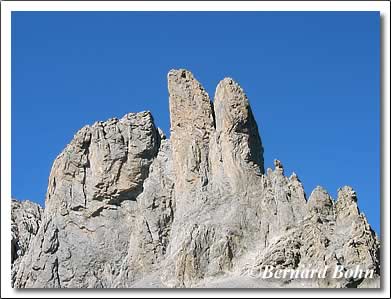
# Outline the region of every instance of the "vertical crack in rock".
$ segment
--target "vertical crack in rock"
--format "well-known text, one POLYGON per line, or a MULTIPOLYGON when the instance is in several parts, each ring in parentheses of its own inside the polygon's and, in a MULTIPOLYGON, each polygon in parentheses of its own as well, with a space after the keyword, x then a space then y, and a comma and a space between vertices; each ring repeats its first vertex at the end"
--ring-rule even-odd
POLYGON ((86 210, 87 206, 87 200, 86 187, 87 171, 89 167, 90 169, 89 151, 89 149, 91 142, 91 135, 89 134, 87 134, 82 147, 85 151, 84 156, 85 154, 86 163, 82 165, 83 171, 83 178, 81 183, 82 185, 82 191, 84 198, 84 207, 86 210))

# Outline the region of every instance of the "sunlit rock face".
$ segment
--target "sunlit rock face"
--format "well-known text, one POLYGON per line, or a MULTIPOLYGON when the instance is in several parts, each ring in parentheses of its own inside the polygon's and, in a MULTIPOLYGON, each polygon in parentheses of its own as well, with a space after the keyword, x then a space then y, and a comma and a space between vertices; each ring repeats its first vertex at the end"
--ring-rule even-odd
POLYGON ((295 173, 286 177, 282 161, 274 160, 274 169, 264 169, 263 146, 258 127, 245 92, 232 78, 224 78, 217 86, 213 101, 192 73, 181 68, 167 73, 171 130, 170 139, 156 126, 150 112, 130 113, 119 119, 111 119, 83 127, 54 161, 49 180, 44 210, 31 203, 12 201, 12 285, 17 288, 90 288, 217 287, 379 287, 380 267, 380 242, 357 205, 357 195, 351 187, 342 187, 335 202, 323 187, 316 187, 307 200, 302 183, 295 173), (329 272, 323 279, 298 279, 266 280, 252 275, 270 267, 277 269, 300 269, 309 266, 321 269, 339 266, 347 270, 358 266, 373 270, 373 278, 350 278, 334 279, 329 272))

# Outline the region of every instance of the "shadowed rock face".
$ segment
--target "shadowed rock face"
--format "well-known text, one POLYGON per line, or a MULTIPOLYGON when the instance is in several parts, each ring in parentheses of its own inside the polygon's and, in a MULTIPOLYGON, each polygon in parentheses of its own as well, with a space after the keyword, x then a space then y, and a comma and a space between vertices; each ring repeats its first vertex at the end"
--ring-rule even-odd
POLYGON ((342 187, 335 202, 322 187, 315 188, 307 202, 303 186, 295 172, 287 178, 281 161, 274 160, 275 168, 264 171, 263 146, 249 102, 242 88, 232 78, 225 78, 218 84, 213 104, 202 86, 189 71, 181 69, 168 72, 168 84, 171 130, 170 140, 156 127, 149 112, 131 113, 120 119, 112 119, 82 128, 54 162, 49 179, 45 210, 13 201, 13 272, 12 285, 19 288, 32 287, 64 288, 161 287, 363 287, 378 286, 380 271, 379 250, 381 244, 357 206, 357 195, 351 187, 342 187), (374 270, 375 279, 350 279, 292 280, 276 282, 252 280, 247 273, 257 273, 269 265, 279 269, 298 269, 307 265, 319 267, 342 265, 347 270, 358 266, 374 270))
MULTIPOLYGON (((215 100, 214 104, 216 119, 216 130, 217 140, 220 140, 222 158, 227 174, 229 170, 235 168, 240 172, 251 170, 259 174, 264 173, 263 149, 259 134, 257 125, 254 118, 247 98, 242 88, 231 78, 226 78, 218 84, 215 95, 215 100)), ((239 177, 233 177, 233 185, 239 177)))

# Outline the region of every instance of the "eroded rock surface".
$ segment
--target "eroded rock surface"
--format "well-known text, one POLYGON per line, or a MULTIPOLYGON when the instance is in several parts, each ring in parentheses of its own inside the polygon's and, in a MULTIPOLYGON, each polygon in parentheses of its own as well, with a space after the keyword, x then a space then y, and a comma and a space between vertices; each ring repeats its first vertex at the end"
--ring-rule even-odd
MULTIPOLYGON (((44 212, 39 210, 40 219, 21 244, 27 244, 23 254, 15 255, 18 266, 14 268, 14 286, 19 288, 30 287, 106 288, 115 287, 366 287, 378 286, 380 271, 380 242, 357 205, 357 195, 351 187, 340 188, 336 202, 322 187, 315 188, 307 201, 302 183, 295 173, 286 177, 282 161, 274 160, 274 169, 264 169, 263 146, 249 102, 242 88, 231 78, 225 78, 218 84, 213 103, 198 80, 187 70, 179 69, 168 72, 168 84, 171 130, 170 140, 156 127, 149 112, 131 113, 120 119, 112 119, 82 128, 54 162, 50 176, 44 212), (303 281, 296 279, 277 282, 255 279, 248 273, 256 273, 269 266, 279 269, 297 269, 311 265, 320 268, 341 265, 347 270, 360 266, 374 271, 375 279, 323 279, 303 281)), ((20 227, 21 218, 13 209, 15 225, 20 227)))
POLYGON ((15 276, 18 271, 20 262, 29 249, 31 241, 36 235, 41 224, 43 209, 37 204, 27 200, 25 201, 19 201, 12 199, 11 206, 11 259, 12 281, 12 285, 14 285, 15 276))
POLYGON ((135 245, 129 243, 134 224, 139 213, 139 207, 136 198, 142 193, 144 180, 149 176, 150 165, 156 156, 160 145, 160 137, 149 112, 127 114, 121 119, 112 119, 82 128, 55 161, 50 174, 45 211, 40 228, 31 244, 29 253, 21 262, 15 281, 15 287, 111 287, 118 276, 129 247, 135 245))

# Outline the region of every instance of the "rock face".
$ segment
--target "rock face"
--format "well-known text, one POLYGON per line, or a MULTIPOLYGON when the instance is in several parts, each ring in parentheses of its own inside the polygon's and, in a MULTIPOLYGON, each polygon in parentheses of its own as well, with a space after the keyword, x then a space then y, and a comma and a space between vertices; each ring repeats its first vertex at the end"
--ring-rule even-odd
POLYGON ((336 202, 320 187, 315 188, 307 201, 303 186, 296 174, 286 177, 282 163, 275 159, 273 169, 264 170, 263 146, 249 102, 242 88, 232 78, 225 78, 218 84, 213 103, 202 86, 189 71, 181 69, 168 72, 168 83, 171 131, 170 140, 156 127, 149 112, 131 113, 120 119, 112 119, 82 128, 54 162, 50 176, 44 212, 40 208, 24 203, 13 202, 13 286, 19 288, 43 288, 184 287, 378 287, 380 274, 380 242, 357 206, 357 194, 349 187, 340 188, 336 202), (328 272, 324 279, 267 281, 253 276, 268 267, 297 270, 310 266, 320 268, 342 266, 345 272, 360 267, 373 270, 374 278, 350 278, 334 279, 328 272))
POLYGON ((38 205, 30 201, 19 201, 12 199, 11 206, 11 258, 12 286, 13 286, 15 276, 18 271, 20 262, 28 250, 32 240, 36 235, 41 224, 41 218, 44 210, 38 205))
POLYGON ((29 252, 21 262, 15 281, 15 287, 111 287, 118 275, 129 248, 131 234, 134 229, 139 207, 136 198, 143 192, 143 182, 149 175, 149 169, 158 152, 160 137, 149 112, 131 113, 119 120, 113 119, 82 128, 54 162, 50 176, 42 224, 31 244, 29 252))

